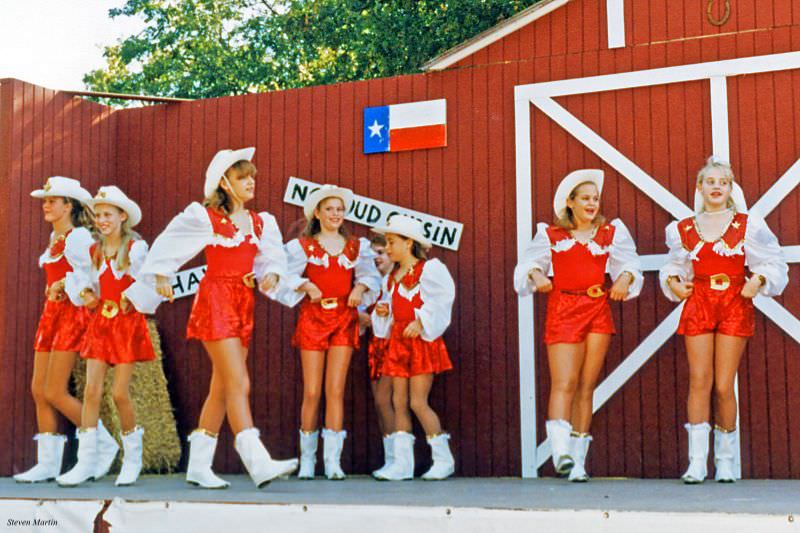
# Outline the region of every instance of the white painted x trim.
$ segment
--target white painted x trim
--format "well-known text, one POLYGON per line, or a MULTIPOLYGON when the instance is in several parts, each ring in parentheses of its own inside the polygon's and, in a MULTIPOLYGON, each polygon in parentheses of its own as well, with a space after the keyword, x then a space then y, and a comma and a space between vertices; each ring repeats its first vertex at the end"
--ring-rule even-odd
MULTIPOLYGON (((692 215, 691 209, 599 135, 556 102, 553 97, 710 79, 713 154, 729 161, 729 142, 727 77, 800 68, 800 52, 787 53, 737 59, 519 86, 515 87, 515 117, 518 257, 522 256, 525 247, 532 237, 532 193, 530 105, 533 104, 677 219, 692 215)), ((550 456, 549 441, 537 447, 535 388, 535 342, 533 320, 533 296, 518 298, 519 324, 522 477, 536 477, 538 469, 550 456)), ((597 410, 676 332, 682 303, 599 385, 594 394, 593 411, 597 410)), ((800 159, 749 209, 752 214, 765 218, 800 182, 800 159)), ((800 344, 800 321, 774 299, 758 296, 754 301, 755 306, 800 344)), ((665 254, 642 256, 644 271, 658 270, 665 260, 665 254)), ((789 262, 800 263, 800 246, 785 246, 783 250, 789 262)))

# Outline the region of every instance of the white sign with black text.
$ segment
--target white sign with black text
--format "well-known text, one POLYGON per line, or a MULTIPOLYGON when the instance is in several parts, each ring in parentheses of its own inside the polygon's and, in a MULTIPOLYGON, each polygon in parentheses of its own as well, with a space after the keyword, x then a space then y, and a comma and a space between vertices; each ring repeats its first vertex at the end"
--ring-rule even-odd
MULTIPOLYGON (((350 210, 346 216, 346 220, 371 227, 385 225, 388 218, 396 214, 403 214, 417 219, 423 222, 425 236, 435 245, 447 249, 458 250, 459 245, 463 230, 463 224, 390 204, 354 194, 354 200, 350 210)), ((301 207, 307 195, 320 187, 320 184, 290 176, 284 198, 284 202, 301 207)))

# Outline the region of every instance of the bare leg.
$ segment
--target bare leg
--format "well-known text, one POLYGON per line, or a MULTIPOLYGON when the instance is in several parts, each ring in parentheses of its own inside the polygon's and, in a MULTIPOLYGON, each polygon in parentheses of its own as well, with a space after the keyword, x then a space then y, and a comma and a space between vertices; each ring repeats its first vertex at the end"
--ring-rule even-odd
POLYGON ((326 400, 325 419, 325 427, 334 431, 339 431, 343 430, 344 408, 344 395, 348 371, 352 353, 352 347, 346 346, 331 346, 328 351, 325 373, 325 396, 326 400))
POLYGON ((708 333, 694 336, 685 336, 689 370, 689 393, 687 403, 688 422, 692 425, 710 421, 710 399, 713 382, 714 370, 714 334, 708 333))
POLYGON ((225 419, 226 406, 225 401, 225 391, 224 382, 220 371, 213 365, 208 394, 201 410, 197 426, 213 434, 218 434, 225 419))
POLYGON ((392 377, 392 401, 395 417, 395 431, 412 432, 412 422, 409 407, 409 379, 398 377, 392 377))
POLYGON ((717 334, 715 338, 714 377, 714 386, 717 424, 728 431, 736 428, 737 405, 734 390, 735 378, 748 338, 717 334))
POLYGON ((378 422, 380 430, 383 435, 388 435, 394 431, 394 411, 392 405, 392 378, 387 376, 383 376, 377 380, 371 382, 371 386, 376 410, 378 417, 378 422))
POLYGON ((574 430, 581 433, 589 433, 593 410, 593 394, 596 387, 598 378, 603 366, 612 335, 607 334, 589 333, 585 341, 585 356, 580 372, 577 389, 572 408, 572 425, 574 430))
POLYGON ((52 405, 48 402, 46 393, 47 371, 49 364, 50 352, 34 352, 34 359, 33 374, 31 382, 31 392, 35 404, 38 432, 45 433, 53 433, 57 432, 58 426, 57 414, 52 405))
POLYGON ((410 377, 410 405, 412 410, 422 426, 425 432, 426 436, 434 436, 440 434, 442 430, 439 418, 428 402, 429 395, 434 379, 434 374, 425 374, 410 377))
POLYGON ((215 371, 219 373, 224 385, 226 412, 229 424, 233 433, 237 435, 240 431, 254 427, 249 402, 250 382, 246 364, 246 350, 242 345, 239 338, 229 338, 215 341, 204 341, 203 344, 211 359, 215 371))
POLYGON ((100 405, 102 398, 104 381, 108 366, 105 362, 95 359, 87 359, 86 372, 86 383, 84 391, 84 397, 82 415, 80 427, 85 429, 97 427, 99 417, 100 405))
POLYGON ((311 432, 317 429, 319 417, 319 406, 321 397, 322 385, 325 363, 325 352, 321 351, 301 350, 301 361, 303 376, 303 398, 301 408, 301 430, 311 432))
POLYGON ((135 413, 129 392, 129 386, 134 368, 134 364, 120 364, 114 367, 114 378, 112 388, 112 397, 118 412, 122 432, 128 432, 135 429, 136 423, 135 413))
POLYGON ((78 352, 65 352, 57 351, 50 354, 47 372, 45 395, 49 404, 72 422, 76 427, 80 425, 82 405, 80 401, 69 393, 68 387, 70 378, 78 356, 78 352))
POLYGON ((563 420, 570 421, 572 413, 572 407, 579 379, 580 371, 583 364, 586 343, 563 343, 551 344, 547 346, 551 383, 551 388, 548 407, 548 420, 563 420))

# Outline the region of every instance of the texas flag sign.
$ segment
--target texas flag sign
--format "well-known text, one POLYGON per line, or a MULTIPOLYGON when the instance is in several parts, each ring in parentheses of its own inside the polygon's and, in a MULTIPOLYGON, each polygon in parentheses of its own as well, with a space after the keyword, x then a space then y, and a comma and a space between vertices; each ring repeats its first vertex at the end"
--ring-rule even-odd
POLYGON ((364 109, 364 154, 402 151, 441 147, 446 146, 446 99, 433 100, 367 108, 364 109))

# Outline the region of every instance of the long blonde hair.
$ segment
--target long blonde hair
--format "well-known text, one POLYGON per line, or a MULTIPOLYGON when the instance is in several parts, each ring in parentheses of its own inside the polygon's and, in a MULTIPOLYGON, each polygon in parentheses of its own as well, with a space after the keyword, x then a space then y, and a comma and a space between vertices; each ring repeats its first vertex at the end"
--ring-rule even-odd
MULTIPOLYGON (((131 240, 141 239, 141 236, 131 228, 129 219, 125 219, 121 224, 120 229, 121 234, 119 247, 115 256, 116 268, 121 271, 126 271, 130 266, 129 249, 131 240)), ((100 269, 105 259, 103 250, 105 243, 105 238, 102 234, 98 234, 98 246, 96 246, 92 258, 93 264, 96 269, 100 269)))

